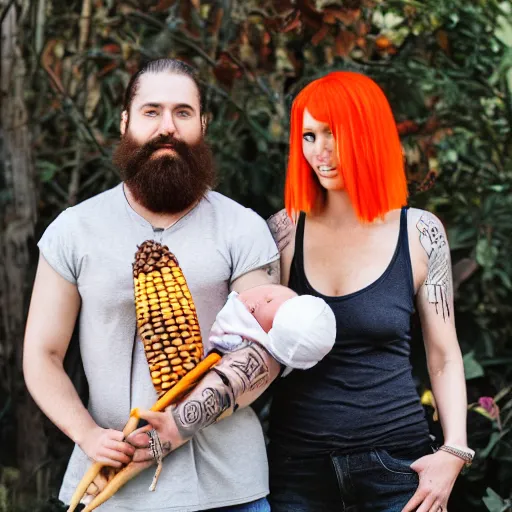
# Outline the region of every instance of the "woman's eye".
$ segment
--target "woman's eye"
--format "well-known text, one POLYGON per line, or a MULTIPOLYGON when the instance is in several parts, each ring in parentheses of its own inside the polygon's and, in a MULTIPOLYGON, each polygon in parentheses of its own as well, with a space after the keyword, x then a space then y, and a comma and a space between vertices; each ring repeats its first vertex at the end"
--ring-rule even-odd
POLYGON ((307 132, 303 134, 303 139, 307 142, 314 142, 315 140, 315 136, 314 134, 310 132, 307 132))
POLYGON ((151 117, 155 117, 157 115, 157 111, 155 110, 149 110, 151 111, 146 111, 144 115, 151 117))
POLYGON ((190 113, 187 111, 179 111, 178 114, 179 117, 183 117, 185 118, 190 117, 190 113))

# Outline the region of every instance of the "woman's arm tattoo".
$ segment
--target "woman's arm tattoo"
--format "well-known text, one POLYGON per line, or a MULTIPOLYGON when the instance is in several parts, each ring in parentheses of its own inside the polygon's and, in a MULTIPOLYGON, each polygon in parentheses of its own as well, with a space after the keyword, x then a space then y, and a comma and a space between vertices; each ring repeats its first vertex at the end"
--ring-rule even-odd
POLYGON ((283 209, 270 217, 267 221, 267 224, 271 232, 279 251, 282 252, 289 244, 292 238, 294 226, 291 219, 289 218, 285 209, 283 209))
POLYGON ((435 305, 436 313, 442 313, 444 321, 450 316, 450 307, 452 296, 452 283, 449 247, 440 221, 430 214, 424 213, 419 220, 416 226, 420 234, 419 236, 420 242, 428 257, 428 271, 425 286, 427 292, 428 302, 435 305))

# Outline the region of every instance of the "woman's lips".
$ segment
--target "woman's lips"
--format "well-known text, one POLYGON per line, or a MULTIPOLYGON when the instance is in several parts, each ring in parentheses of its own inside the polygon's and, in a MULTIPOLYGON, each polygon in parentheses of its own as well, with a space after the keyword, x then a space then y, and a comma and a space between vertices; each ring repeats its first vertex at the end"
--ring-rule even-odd
POLYGON ((336 168, 334 167, 322 165, 318 167, 318 174, 323 177, 327 178, 331 178, 336 177, 338 173, 336 168))

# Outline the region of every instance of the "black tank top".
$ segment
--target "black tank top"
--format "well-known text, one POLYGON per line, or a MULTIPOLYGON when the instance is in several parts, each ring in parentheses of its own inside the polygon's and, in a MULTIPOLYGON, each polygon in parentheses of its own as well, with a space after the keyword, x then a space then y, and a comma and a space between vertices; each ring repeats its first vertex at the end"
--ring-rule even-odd
POLYGON ((270 418, 270 437, 272 445, 303 455, 335 451, 352 452, 376 447, 387 448, 405 448, 428 441, 428 426, 413 380, 410 359, 410 335, 411 319, 414 309, 414 290, 407 232, 407 208, 401 210, 399 239, 391 262, 382 275, 373 283, 361 290, 341 297, 325 297, 310 286, 304 271, 303 247, 305 214, 300 215, 296 231, 295 252, 291 267, 289 286, 300 295, 307 294, 323 298, 333 310, 337 324, 336 342, 330 353, 311 370, 295 371, 276 382, 270 418))

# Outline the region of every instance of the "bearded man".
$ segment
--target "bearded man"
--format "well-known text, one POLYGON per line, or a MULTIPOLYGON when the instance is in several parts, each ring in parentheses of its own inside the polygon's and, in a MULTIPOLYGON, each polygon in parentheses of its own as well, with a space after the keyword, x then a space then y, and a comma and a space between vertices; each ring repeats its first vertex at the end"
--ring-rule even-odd
MULTIPOLYGON (((239 292, 260 284, 279 282, 278 252, 265 222, 254 212, 211 190, 214 182, 212 153, 204 139, 206 126, 200 86, 191 67, 177 60, 165 59, 150 62, 133 77, 127 88, 120 127, 121 141, 113 157, 124 181, 119 185, 61 213, 39 240, 40 256, 25 335, 24 369, 27 386, 44 413, 76 443, 60 491, 60 499, 67 503, 92 459, 117 468, 131 460, 135 449, 123 439, 122 430, 132 407, 150 408, 156 398, 142 344, 137 336, 131 265, 138 245, 150 238, 170 247, 181 265, 196 306, 203 339, 207 338, 211 325, 231 290, 239 292), (62 365, 76 321, 79 325, 80 348, 89 387, 89 404, 85 409, 62 365)), ((98 510, 177 511, 216 510, 269 511, 265 497, 268 492, 267 464, 263 435, 257 417, 250 408, 241 408, 234 414, 204 429, 206 422, 192 431, 183 431, 179 447, 166 445, 166 462, 155 493, 147 493, 154 472, 145 470, 98 510)), ((224 376, 221 371, 209 378, 229 403, 218 404, 218 414, 238 409, 232 391, 238 385, 224 376)), ((258 358, 269 382, 279 370, 264 352, 258 358)), ((163 422, 179 430, 171 414, 160 413, 163 422)))

